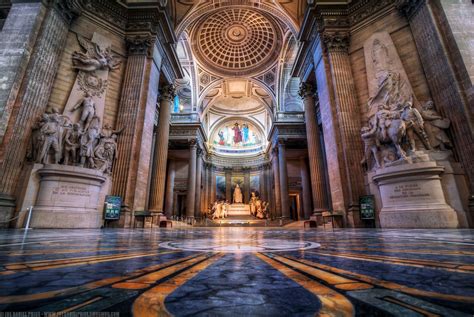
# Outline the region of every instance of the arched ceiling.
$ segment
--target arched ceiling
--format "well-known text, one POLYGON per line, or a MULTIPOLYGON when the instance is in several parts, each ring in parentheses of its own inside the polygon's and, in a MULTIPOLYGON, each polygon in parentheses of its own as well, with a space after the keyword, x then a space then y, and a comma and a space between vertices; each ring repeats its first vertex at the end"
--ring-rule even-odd
POLYGON ((194 40, 193 50, 200 63, 206 68, 215 74, 223 76, 240 76, 256 74, 268 68, 278 56, 281 49, 282 39, 280 28, 272 18, 258 11, 241 7, 227 7, 201 18, 193 29, 192 36, 194 40))

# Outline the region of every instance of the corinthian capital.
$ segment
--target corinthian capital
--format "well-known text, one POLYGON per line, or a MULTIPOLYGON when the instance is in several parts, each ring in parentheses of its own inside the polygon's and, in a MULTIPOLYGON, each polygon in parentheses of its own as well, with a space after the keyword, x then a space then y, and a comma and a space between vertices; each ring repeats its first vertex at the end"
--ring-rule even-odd
POLYGON ((411 19, 419 10, 426 2, 426 0, 397 0, 396 2, 396 6, 401 13, 405 15, 409 19, 411 19))
POLYGON ((337 51, 347 52, 349 47, 350 41, 350 36, 348 32, 324 32, 322 35, 322 39, 326 49, 330 52, 337 51))
POLYGON ((310 84, 305 82, 301 82, 298 93, 303 100, 309 97, 314 97, 315 93, 315 89, 314 89, 313 85, 310 84))
POLYGON ((159 96, 160 100, 165 100, 172 101, 176 95, 174 85, 170 84, 171 85, 167 85, 159 89, 159 96))
POLYGON ((147 56, 151 55, 152 40, 150 36, 131 36, 133 37, 128 37, 127 36, 126 41, 128 52, 129 55, 147 55, 147 56))
POLYGON ((82 11, 82 7, 81 2, 80 0, 56 0, 54 1, 53 2, 53 7, 61 16, 68 24, 70 23, 80 15, 82 11))

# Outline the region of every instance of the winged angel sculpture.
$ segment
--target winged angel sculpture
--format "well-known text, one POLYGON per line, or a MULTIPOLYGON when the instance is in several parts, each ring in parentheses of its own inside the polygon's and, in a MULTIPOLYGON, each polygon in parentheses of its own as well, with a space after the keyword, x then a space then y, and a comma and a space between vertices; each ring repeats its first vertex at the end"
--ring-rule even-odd
POLYGON ((112 55, 110 47, 103 49, 96 43, 86 40, 84 37, 78 36, 78 41, 82 48, 86 51, 85 53, 79 52, 74 52, 72 55, 73 68, 86 72, 92 72, 98 70, 114 70, 119 67, 120 61, 112 55))

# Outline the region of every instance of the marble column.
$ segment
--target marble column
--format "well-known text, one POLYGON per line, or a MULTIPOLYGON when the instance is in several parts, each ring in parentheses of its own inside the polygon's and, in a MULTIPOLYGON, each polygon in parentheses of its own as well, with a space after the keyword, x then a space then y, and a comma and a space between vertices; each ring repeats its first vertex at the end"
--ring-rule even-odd
POLYGON ((226 195, 225 199, 229 201, 231 203, 233 203, 233 199, 232 184, 231 175, 232 177, 232 172, 230 169, 226 169, 225 172, 226 191, 226 195))
POLYGON ((163 207, 165 188, 166 169, 168 150, 169 134, 171 114, 171 109, 173 105, 173 101, 175 96, 175 91, 172 85, 164 86, 160 91, 160 109, 158 126, 157 137, 155 145, 155 165, 154 165, 151 188, 149 209, 151 212, 162 213, 163 211, 163 207))
POLYGON ((335 110, 341 153, 338 154, 343 158, 340 173, 342 176, 342 183, 345 194, 345 199, 344 204, 346 211, 347 224, 351 227, 360 226, 359 211, 359 197, 364 191, 364 185, 363 172, 359 163, 363 150, 362 143, 360 137, 361 120, 360 119, 355 86, 348 52, 350 39, 348 32, 327 32, 322 33, 322 37, 328 59, 334 94, 334 102, 335 110))
POLYGON ((207 162, 203 162, 203 185, 202 183, 203 190, 203 196, 201 199, 201 210, 206 212, 209 204, 209 167, 207 162))
POLYGON ((164 207, 165 215, 168 219, 169 218, 173 215, 173 211, 174 191, 174 185, 176 172, 175 165, 175 160, 170 158, 168 166, 167 181, 166 191, 165 208, 164 207))
POLYGON ((202 150, 198 148, 197 151, 197 157, 196 178, 196 191, 195 212, 195 217, 201 217, 201 202, 202 194, 201 196, 202 190, 201 186, 202 184, 202 168, 203 162, 202 158, 203 152, 202 150))
POLYGON ((303 203, 304 218, 309 219, 312 213, 311 202, 311 189, 310 178, 308 172, 308 168, 305 157, 301 157, 300 160, 300 171, 302 187, 303 203))
POLYGON ((126 39, 128 55, 122 88, 118 110, 116 127, 124 129, 118 139, 117 152, 117 160, 113 168, 112 181, 112 194, 122 197, 122 215, 120 219, 120 225, 126 227, 130 226, 133 218, 131 212, 135 210, 143 210, 145 206, 147 184, 149 173, 151 155, 150 148, 153 142, 153 121, 149 116, 155 113, 156 97, 150 90, 150 83, 156 81, 158 74, 152 59, 152 39, 147 36, 134 36, 126 39), (140 206, 134 205, 137 200, 140 206))
POLYGON ((261 199, 264 201, 268 201, 267 195, 266 178, 265 180, 266 172, 265 166, 261 166, 259 170, 259 177, 260 191, 259 189, 261 199))
POLYGON ((48 9, 40 1, 22 1, 13 3, 0 35, 0 60, 3 83, 0 88, 0 159, 2 163, 0 167, 0 222, 12 217, 15 206, 15 197, 17 189, 21 186, 21 175, 33 124, 46 109, 63 50, 65 46, 69 28, 72 20, 79 12, 72 1, 63 1, 65 5, 61 8, 54 4, 48 9))
POLYGON ((250 197, 250 172, 247 168, 244 173, 244 188, 243 192, 244 196, 244 203, 247 204, 249 203, 250 197))
POLYGON ((309 83, 302 83, 300 89, 300 96, 302 97, 305 111, 305 120, 308 152, 309 166, 311 178, 311 189, 314 214, 321 214, 321 212, 329 209, 326 192, 325 174, 324 167, 323 156, 321 146, 319 129, 316 116, 315 105, 315 89, 309 83))
POLYGON ((288 176, 287 168, 286 151, 286 146, 283 141, 280 140, 278 144, 279 172, 280 181, 280 185, 281 213, 282 218, 286 219, 290 219, 289 197, 288 176))
POLYGON ((273 149, 272 168, 274 180, 274 189, 273 193, 274 193, 275 202, 273 207, 274 211, 274 216, 277 217, 281 217, 282 215, 281 202, 280 196, 281 198, 280 182, 279 163, 278 154, 278 150, 279 149, 275 148, 273 149))
POLYGON ((215 167, 211 165, 209 168, 210 170, 210 188, 209 203, 211 204, 215 202, 216 200, 216 178, 215 167))
POLYGON ((189 145, 189 155, 188 178, 187 186, 186 209, 186 219, 194 219, 194 213, 196 197, 196 178, 197 156, 197 140, 192 140, 189 145))
MULTIPOLYGON (((397 4, 398 8, 408 19, 421 62, 434 103, 440 115, 450 119, 451 123, 450 129, 456 155, 463 166, 468 177, 471 189, 471 200, 474 200, 474 133, 474 92, 471 79, 459 51, 459 46, 454 37, 442 4, 438 1, 414 0, 398 0, 397 4)), ((465 49, 469 49, 467 43, 465 49)), ((463 20, 464 17, 457 17, 463 20)))

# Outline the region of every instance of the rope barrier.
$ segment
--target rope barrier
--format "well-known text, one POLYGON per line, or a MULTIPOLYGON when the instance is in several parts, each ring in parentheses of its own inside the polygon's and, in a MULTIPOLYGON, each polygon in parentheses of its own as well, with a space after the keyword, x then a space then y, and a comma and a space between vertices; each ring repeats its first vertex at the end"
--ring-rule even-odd
POLYGON ((19 215, 15 217, 5 221, 0 221, 0 223, 8 223, 19 218, 21 216, 19 215))

